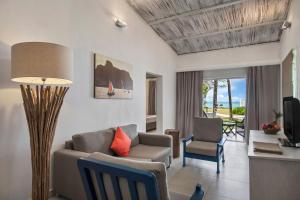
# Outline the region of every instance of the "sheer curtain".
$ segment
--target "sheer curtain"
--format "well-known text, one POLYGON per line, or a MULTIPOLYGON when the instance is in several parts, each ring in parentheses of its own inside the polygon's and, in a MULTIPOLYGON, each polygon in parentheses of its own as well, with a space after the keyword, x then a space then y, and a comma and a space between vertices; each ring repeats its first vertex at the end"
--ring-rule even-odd
POLYGON ((257 130, 261 129, 262 124, 270 122, 274 120, 274 110, 279 111, 280 109, 280 65, 273 65, 271 66, 267 66, 249 67, 247 74, 247 100, 246 107, 247 105, 246 122, 246 138, 247 144, 249 141, 249 130, 257 130))
POLYGON ((202 116, 202 94, 203 72, 201 71, 194 71, 190 72, 177 72, 176 83, 176 128, 185 136, 186 136, 192 133, 193 129, 194 118, 197 117, 202 116))

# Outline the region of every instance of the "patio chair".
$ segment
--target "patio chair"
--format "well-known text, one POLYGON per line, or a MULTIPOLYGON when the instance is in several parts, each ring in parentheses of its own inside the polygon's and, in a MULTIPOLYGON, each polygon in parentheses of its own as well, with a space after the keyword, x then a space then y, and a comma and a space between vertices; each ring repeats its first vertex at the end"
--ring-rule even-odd
POLYGON ((208 118, 208 116, 206 112, 204 110, 203 112, 203 117, 208 118))
POLYGON ((222 162, 225 162, 224 149, 224 144, 226 140, 223 136, 223 123, 222 119, 218 118, 210 119, 212 118, 195 118, 194 125, 193 135, 191 135, 183 139, 183 168, 186 164, 186 158, 191 158, 205 160, 215 162, 217 162, 217 174, 221 173, 220 172, 219 167, 219 162, 222 157, 222 162))
MULTIPOLYGON (((141 199, 142 200, 146 199, 151 200, 168 200, 169 196, 166 178, 166 169, 163 163, 158 163, 144 162, 112 157, 96 152, 92 157, 79 159, 77 162, 83 184, 86 194, 87 200, 95 200, 99 199, 106 200, 114 199, 118 200, 127 199, 137 200, 141 199)), ((187 199, 194 200, 202 200, 205 192, 201 189, 201 185, 197 185, 194 194, 187 199)), ((179 198, 175 194, 171 195, 177 199, 181 199, 183 195, 179 194, 179 198)))
POLYGON ((236 128, 236 134, 238 134, 244 138, 245 138, 245 119, 244 117, 242 121, 235 121, 236 125, 235 124, 236 128))

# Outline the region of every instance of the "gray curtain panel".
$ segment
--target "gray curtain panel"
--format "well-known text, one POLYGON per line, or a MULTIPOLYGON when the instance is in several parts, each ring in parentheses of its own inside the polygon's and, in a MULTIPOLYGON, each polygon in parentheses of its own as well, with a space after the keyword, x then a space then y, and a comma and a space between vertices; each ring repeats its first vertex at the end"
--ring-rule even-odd
POLYGON ((274 118, 273 110, 280 111, 280 65, 273 65, 271 66, 267 66, 249 67, 247 75, 247 100, 246 105, 247 109, 246 118, 246 141, 249 142, 249 130, 260 130, 263 123, 273 122, 274 118))
POLYGON ((193 123, 195 117, 202 117, 202 95, 203 71, 194 71, 192 72, 177 72, 176 83, 176 128, 181 132, 184 137, 192 133, 193 129, 193 123))
POLYGON ((149 94, 148 99, 149 97, 148 102, 148 115, 156 115, 156 81, 152 80, 150 81, 149 82, 149 94))

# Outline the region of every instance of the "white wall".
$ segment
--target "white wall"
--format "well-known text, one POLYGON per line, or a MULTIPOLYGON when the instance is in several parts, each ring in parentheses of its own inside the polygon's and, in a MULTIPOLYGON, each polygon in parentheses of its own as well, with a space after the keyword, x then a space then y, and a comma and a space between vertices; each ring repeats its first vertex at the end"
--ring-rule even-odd
POLYGON ((281 39, 281 60, 282 62, 287 55, 292 49, 296 49, 297 53, 297 57, 296 60, 298 73, 297 74, 298 86, 297 90, 298 98, 300 98, 300 81, 299 83, 300 77, 300 27, 300 11, 299 13, 300 7, 300 2, 299 0, 296 0, 292 1, 291 6, 288 17, 288 22, 289 20, 292 24, 291 28, 285 31, 284 32, 281 39))
POLYGON ((249 46, 244 47, 219 50, 204 52, 182 55, 177 57, 177 71, 188 71, 201 70, 222 69, 242 67, 256 66, 261 65, 269 65, 276 64, 280 63, 280 43, 268 43, 270 44, 265 44, 249 46))
POLYGON ((127 4, 124 0, 63 0, 13 0, 0 0, 0 161, 0 199, 11 200, 30 198, 31 178, 30 155, 28 132, 20 92, 17 85, 10 82, 10 48, 12 44, 25 41, 44 41, 57 43, 71 47, 74 51, 74 82, 67 95, 60 114, 53 149, 61 148, 65 140, 69 140, 74 133, 97 130, 128 123, 137 123, 139 131, 145 131, 146 104, 145 81, 146 72, 162 75, 163 79, 163 129, 174 128, 175 114, 175 77, 176 55, 127 4), (94 51, 132 64, 134 69, 133 75, 134 83, 134 98, 130 100, 102 100, 93 98, 93 62, 92 55, 94 51), (113 16, 121 17, 128 23, 128 27, 122 30, 116 27, 113 22, 113 16))

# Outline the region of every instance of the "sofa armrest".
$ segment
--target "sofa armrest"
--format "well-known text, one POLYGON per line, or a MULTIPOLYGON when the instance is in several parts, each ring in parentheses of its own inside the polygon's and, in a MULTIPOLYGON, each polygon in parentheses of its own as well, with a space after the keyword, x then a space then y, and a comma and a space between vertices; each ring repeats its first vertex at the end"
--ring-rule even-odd
POLYGON ((69 199, 76 200, 86 199, 85 193, 77 164, 77 159, 87 157, 91 154, 87 153, 73 150, 63 149, 54 152, 53 159, 53 189, 55 193, 60 195, 69 199))
POLYGON ((172 148, 173 144, 172 137, 168 135, 156 134, 151 134, 139 133, 139 143, 141 144, 155 146, 168 147, 172 148))

